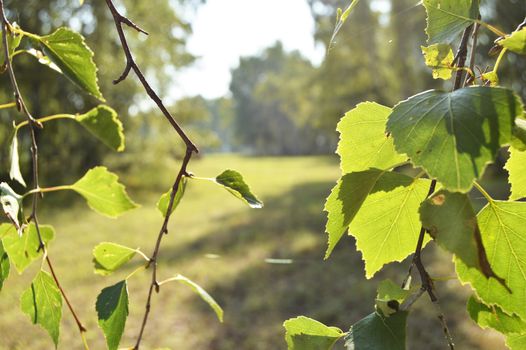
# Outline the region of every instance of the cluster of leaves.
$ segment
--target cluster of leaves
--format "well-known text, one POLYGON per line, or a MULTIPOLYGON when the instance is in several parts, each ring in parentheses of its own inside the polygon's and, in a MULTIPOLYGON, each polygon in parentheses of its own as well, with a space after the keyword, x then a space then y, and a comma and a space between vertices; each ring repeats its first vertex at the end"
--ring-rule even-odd
MULTIPOLYGON (((114 218, 139 206, 127 194, 117 176, 104 167, 99 166, 89 170, 85 175, 73 184, 43 188, 37 187, 22 194, 16 193, 8 183, 0 183, 0 199, 3 211, 11 223, 0 224, 0 291, 9 276, 12 264, 20 275, 35 261, 47 258, 46 248, 56 236, 52 226, 38 224, 33 217, 24 215, 24 201, 31 196, 46 192, 69 190, 74 191, 84 198, 91 209, 103 215, 114 218)), ((8 61, 12 63, 14 58, 21 54, 28 54, 36 58, 38 62, 65 76, 73 83, 99 101, 104 102, 97 80, 97 68, 93 60, 93 54, 80 34, 67 27, 59 28, 50 35, 42 36, 27 32, 16 25, 6 24, 7 48, 0 46, 0 63, 5 73, 8 61)), ((93 249, 94 272, 101 275, 109 275, 136 256, 144 257, 145 263, 123 280, 100 291, 95 305, 100 327, 105 335, 108 349, 117 349, 123 334, 128 314, 128 300, 127 280, 137 272, 148 268, 152 261, 142 251, 105 241, 93 249)), ((58 346, 64 294, 49 262, 50 272, 42 267, 31 283, 21 296, 20 309, 28 315, 34 324, 38 324, 48 332, 54 344, 58 346)), ((43 127, 48 122, 64 119, 76 121, 100 141, 115 151, 122 152, 126 146, 123 127, 116 112, 109 106, 102 104, 85 113, 52 115, 37 119, 34 123, 43 127)), ((240 174, 233 170, 227 170, 215 178, 199 178, 189 174, 184 175, 175 193, 171 190, 161 196, 157 206, 163 217, 167 217, 170 198, 174 197, 172 212, 183 198, 188 178, 211 181, 222 187, 253 208, 260 208, 264 205, 250 190, 240 174)), ((11 156, 10 177, 22 186, 27 187, 19 165, 18 132, 33 122, 28 120, 14 123, 10 151, 11 156)), ((174 281, 187 285, 209 304, 222 322, 223 310, 202 287, 180 274, 156 284, 159 285, 174 281)), ((83 328, 78 321, 85 348, 89 348, 83 336, 83 328)), ((16 107, 17 102, 4 104, 2 108, 16 107)))
MULTIPOLYGON (((428 47, 422 47, 426 65, 432 68, 434 79, 448 79, 459 70, 468 71, 470 87, 457 86, 454 91, 429 90, 410 97, 391 108, 371 102, 361 103, 342 118, 337 128, 341 136, 337 152, 341 158, 342 176, 326 201, 328 244, 326 259, 345 233, 352 235, 365 263, 365 276, 371 279, 385 264, 401 261, 414 252, 418 242, 422 247, 432 240, 453 255, 458 278, 472 287, 474 294, 467 305, 470 315, 482 328, 490 327, 507 335, 507 345, 514 350, 526 347, 526 312, 526 282, 524 257, 524 229, 526 222, 526 203, 517 200, 526 196, 526 116, 521 98, 510 89, 498 86, 498 65, 506 52, 525 55, 526 27, 507 35, 479 20, 479 0, 423 0, 427 14, 428 47), (501 37, 496 44, 501 53, 492 71, 476 76, 470 68, 459 67, 451 46, 467 28, 474 25, 487 29, 501 37), (510 157, 506 165, 512 189, 509 201, 495 201, 477 182, 502 147, 509 147, 510 157), (487 198, 488 204, 476 214, 467 194, 474 186, 487 198), (400 165, 413 165, 415 177, 402 172, 400 165)), ((410 283, 404 283, 403 289, 390 281, 384 281, 379 286, 375 312, 352 325, 347 333, 305 317, 296 318, 284 322, 288 349, 331 349, 338 339, 345 338, 347 349, 405 349, 405 324, 411 305, 427 286, 416 292, 411 291, 410 283)), ((355 0, 338 18, 337 32, 358 1, 355 0)))

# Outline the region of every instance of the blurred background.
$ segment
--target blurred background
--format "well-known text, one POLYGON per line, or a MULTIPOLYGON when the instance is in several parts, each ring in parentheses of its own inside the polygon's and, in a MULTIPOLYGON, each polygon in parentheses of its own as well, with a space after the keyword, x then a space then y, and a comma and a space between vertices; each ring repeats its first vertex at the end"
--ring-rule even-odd
MULTIPOLYGON (((379 280, 388 277, 400 283, 410 262, 390 265, 369 282, 365 280, 361 258, 351 238, 344 238, 329 261, 322 260, 326 245, 324 201, 340 173, 335 152, 338 136, 334 129, 341 116, 358 103, 369 99, 389 106, 420 91, 451 84, 434 81, 421 56, 420 45, 425 45, 425 10, 414 0, 363 0, 341 30, 328 56, 325 49, 334 29, 336 9, 349 4, 342 0, 154 0, 120 2, 127 15, 150 33, 148 37, 127 29, 129 42, 139 65, 202 151, 189 168, 198 176, 213 177, 229 167, 241 172, 254 191, 265 203, 265 208, 253 212, 212 185, 191 182, 184 200, 177 210, 160 255, 160 273, 164 278, 181 272, 206 288, 225 309, 225 323, 219 325, 210 309, 183 286, 167 285, 154 300, 152 317, 146 331, 144 349, 284 349, 282 321, 301 314, 344 329, 373 311, 375 289, 379 280), (281 264, 269 263, 268 259, 290 259, 281 264)), ((78 0, 4 0, 10 19, 29 32, 46 34, 65 24, 83 33, 95 54, 102 93, 124 123, 127 149, 122 153, 113 153, 77 125, 66 121, 47 124, 39 134, 41 187, 73 183, 90 168, 101 163, 118 174, 133 198, 143 206, 114 221, 95 215, 72 193, 47 194, 41 205, 41 223, 54 225, 58 235, 49 248, 60 279, 89 329, 88 339, 93 349, 104 349, 104 339, 96 324, 95 299, 101 288, 114 284, 137 267, 133 262, 115 276, 101 277, 92 273, 91 251, 98 242, 112 241, 151 252, 162 217, 154 207, 159 195, 168 190, 178 168, 184 147, 133 76, 115 87, 112 83, 124 67, 124 59, 109 11, 102 1, 88 0, 81 7, 78 0)), ((436 285, 458 349, 505 349, 503 339, 496 333, 478 329, 464 310, 470 291, 456 282, 450 256, 430 245, 424 255, 431 274, 441 279, 436 285)), ((25 99, 34 117, 87 111, 98 103, 53 71, 37 63, 33 57, 19 55, 14 64, 25 99)), ((0 349, 52 349, 52 342, 40 328, 34 327, 18 307, 20 292, 28 287, 38 265, 19 277, 13 269, 0 297, 0 349)), ((409 319, 409 349, 443 349, 447 347, 433 306, 423 297, 409 319)), ((522 0, 482 0, 482 18, 506 32, 512 31, 526 16, 526 3, 522 0)), ((122 346, 132 345, 139 328, 150 276, 145 272, 130 281, 130 314, 122 346)), ((0 111, 0 181, 8 181, 9 147, 13 120, 20 121, 21 116, 11 109, 0 111)), ((509 53, 500 81, 526 98, 526 59, 509 53)), ((496 198, 507 198, 506 174, 500 169, 508 154, 502 152, 496 165, 486 172, 485 184, 496 198)), ((64 308, 60 349, 82 349, 70 315, 64 308)), ((487 55, 495 37, 482 29, 476 59, 482 70, 496 59, 487 55)), ((29 134, 24 129, 19 133, 21 165, 26 180, 30 178, 29 134)), ((0 76, 0 103, 13 100, 6 74, 0 76)))

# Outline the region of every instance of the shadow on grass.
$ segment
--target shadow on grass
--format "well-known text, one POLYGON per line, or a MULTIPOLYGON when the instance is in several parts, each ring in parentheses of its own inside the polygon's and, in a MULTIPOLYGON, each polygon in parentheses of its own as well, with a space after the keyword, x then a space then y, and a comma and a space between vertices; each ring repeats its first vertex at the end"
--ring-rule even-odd
MULTIPOLYGON (((218 279, 215 285, 207 287, 208 291, 221 303, 225 310, 225 324, 206 324, 206 332, 212 334, 202 348, 214 350, 249 349, 254 350, 285 349, 283 323, 288 318, 304 315, 314 318, 328 325, 337 326, 347 331, 350 325, 373 311, 376 286, 381 279, 390 278, 399 283, 405 276, 409 262, 389 265, 371 281, 365 280, 363 266, 360 253, 356 251, 352 238, 344 237, 328 261, 322 261, 326 246, 325 215, 322 211, 324 201, 334 184, 330 182, 314 182, 296 186, 286 193, 266 200, 264 209, 252 212, 241 224, 238 218, 225 217, 217 219, 216 230, 183 247, 164 251, 163 255, 175 263, 209 253, 213 253, 232 261, 232 268, 236 273, 227 278, 218 279), (291 264, 270 264, 265 262, 265 258, 293 259, 291 264), (259 247, 259 252, 253 253, 259 247)), ((439 287, 439 294, 443 300, 442 305, 459 349, 482 349, 476 327, 472 326, 465 310, 466 291, 456 284, 439 287)), ((442 349, 447 347, 437 317, 437 310, 424 296, 415 306, 414 315, 410 317, 408 340, 411 349, 442 349)), ((454 275, 450 256, 431 247, 425 253, 431 273, 454 275)), ((198 312, 209 314, 211 310, 199 303, 198 312)), ((497 349, 494 344, 484 349, 497 349)), ((342 342, 335 349, 344 349, 342 342)))

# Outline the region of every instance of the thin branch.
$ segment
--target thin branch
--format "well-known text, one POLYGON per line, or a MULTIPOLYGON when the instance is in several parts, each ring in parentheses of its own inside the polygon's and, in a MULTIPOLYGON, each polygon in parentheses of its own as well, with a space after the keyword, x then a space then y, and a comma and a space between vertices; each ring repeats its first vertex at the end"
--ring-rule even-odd
POLYGON ((42 238, 37 214, 38 200, 40 195, 38 192, 39 188, 38 148, 36 138, 36 128, 42 128, 42 124, 33 118, 28 109, 20 92, 9 54, 8 47, 7 32, 10 31, 11 26, 5 14, 4 4, 3 0, 0 0, 0 14, 2 21, 2 38, 5 60, 14 94, 17 110, 25 115, 30 128, 31 142, 32 171, 33 177, 34 190, 32 205, 32 210, 29 219, 33 221, 39 241, 39 246, 38 251, 42 251, 52 276, 64 299, 71 313, 74 318, 81 335, 85 348, 89 349, 85 340, 84 333, 86 330, 73 308, 55 273, 52 262, 47 253, 46 246, 42 238))
POLYGON ((200 152, 164 105, 161 99, 151 87, 144 75, 136 63, 129 47, 123 28, 123 24, 147 35, 147 33, 129 19, 119 13, 112 0, 106 0, 106 3, 113 17, 118 35, 126 58, 126 65, 122 73, 113 83, 117 84, 126 79, 131 71, 133 70, 148 95, 155 103, 186 145, 186 152, 180 169, 173 184, 166 215, 161 228, 158 234, 154 250, 147 266, 152 268, 152 276, 147 298, 144 315, 138 337, 135 345, 133 349, 138 350, 140 346, 151 309, 151 302, 154 290, 159 293, 160 286, 157 280, 157 265, 160 248, 163 236, 168 233, 168 226, 179 185, 182 180, 183 176, 188 176, 187 167, 194 153, 200 152))
POLYGON ((179 125, 170 112, 169 112, 160 98, 151 87, 144 75, 136 63, 134 59, 128 44, 127 39, 124 33, 122 25, 125 24, 140 32, 147 34, 147 32, 143 30, 127 18, 119 13, 112 0, 106 0, 107 5, 113 17, 119 37, 126 59, 126 65, 120 77, 113 81, 115 85, 126 79, 130 71, 133 70, 137 76, 150 98, 155 102, 165 117, 177 132, 188 148, 197 153, 198 149, 179 125))

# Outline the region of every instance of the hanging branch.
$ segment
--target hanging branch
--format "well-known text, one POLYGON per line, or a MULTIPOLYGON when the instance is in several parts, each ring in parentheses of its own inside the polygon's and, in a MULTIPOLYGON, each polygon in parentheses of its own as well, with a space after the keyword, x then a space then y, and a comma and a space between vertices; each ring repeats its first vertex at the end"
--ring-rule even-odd
POLYGON ((39 178, 38 155, 38 148, 36 138, 36 130, 44 128, 42 124, 33 118, 26 105, 19 88, 9 55, 8 47, 7 32, 11 32, 11 25, 7 19, 5 12, 3 0, 0 0, 0 12, 2 23, 2 38, 5 62, 13 90, 17 110, 25 116, 29 126, 31 138, 31 143, 32 173, 34 188, 34 193, 32 197, 32 209, 28 220, 34 223, 39 241, 39 247, 37 251, 42 251, 52 276, 74 319, 79 330, 85 349, 89 349, 84 334, 87 330, 83 325, 68 298, 57 277, 51 260, 48 254, 47 248, 42 238, 37 212, 39 193, 39 178))
MULTIPOLYGON (((432 279, 429 275, 422 261, 421 252, 422 254, 423 243, 426 232, 425 228, 421 227, 416 248, 408 274, 402 285, 404 287, 408 284, 412 271, 414 265, 418 270, 421 282, 421 289, 415 298, 411 298, 410 302, 403 306, 404 309, 409 308, 424 292, 428 294, 430 299, 438 307, 438 317, 449 346, 450 350, 454 350, 455 348, 445 317, 439 307, 439 300, 434 288, 434 284, 432 279)), ((473 25, 469 25, 463 33, 459 47, 454 60, 456 63, 457 68, 453 90, 457 90, 463 87, 462 79, 464 70, 462 69, 466 63, 468 52, 468 42, 473 29, 473 25)), ((437 182, 434 178, 431 183, 427 198, 435 192, 437 182)), ((476 45, 477 31, 474 31, 472 51, 474 51, 476 45)))
POLYGON ((157 280, 157 263, 161 242, 164 235, 168 233, 168 226, 171 214, 178 188, 183 176, 188 176, 187 167, 194 153, 199 153, 197 148, 164 105, 161 99, 151 87, 144 75, 136 63, 130 49, 125 35, 123 29, 124 24, 144 34, 148 35, 148 33, 126 17, 120 14, 116 8, 112 0, 106 0, 106 3, 113 17, 118 35, 126 58, 126 65, 122 73, 113 83, 117 84, 126 79, 130 72, 133 70, 150 98, 155 102, 165 117, 175 130, 186 145, 186 150, 184 158, 173 185, 165 218, 158 234, 156 244, 148 266, 152 266, 152 276, 147 298, 142 324, 139 333, 137 341, 133 349, 139 349, 150 312, 153 291, 159 292, 160 286, 157 280))

